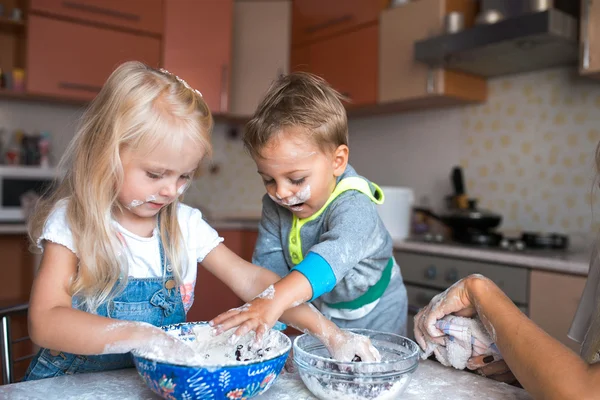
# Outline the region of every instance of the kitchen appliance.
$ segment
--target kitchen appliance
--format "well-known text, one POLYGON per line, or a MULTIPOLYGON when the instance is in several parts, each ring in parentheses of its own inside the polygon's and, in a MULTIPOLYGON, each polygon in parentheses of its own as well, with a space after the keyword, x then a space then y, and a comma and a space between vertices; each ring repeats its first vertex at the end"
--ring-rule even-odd
POLYGON ((482 274, 496 283, 515 304, 522 311, 527 315, 529 310, 528 299, 528 293, 530 270, 526 268, 522 268, 509 265, 475 261, 458 258, 405 251, 395 251, 394 255, 401 269, 405 286, 407 291, 408 303, 407 336, 413 339, 413 319, 420 309, 428 305, 434 296, 442 292, 459 280, 474 273, 482 274))
POLYGON ((25 223, 25 216, 23 212, 21 200, 24 195, 30 192, 40 195, 50 187, 58 176, 57 170, 52 168, 45 169, 38 167, 8 166, 0 166, 0 224, 21 224, 25 223))
MULTIPOLYGON (((530 269, 486 261, 484 262, 452 256, 427 254, 406 250, 400 250, 393 253, 401 269, 408 296, 409 320, 408 334, 412 336, 412 319, 419 309, 427 305, 435 295, 445 290, 457 281, 469 275, 476 273, 484 275, 494 281, 527 316, 529 310, 528 293, 530 269)), ((526 256, 560 257, 568 253, 569 243, 568 236, 556 233, 532 232, 525 232, 509 235, 491 231, 460 238, 451 237, 438 233, 410 237, 407 242, 420 242, 432 245, 448 246, 465 249, 474 249, 494 253, 514 252, 526 256)))
POLYGON ((572 0, 556 0, 551 2, 539 0, 498 0, 494 1, 483 1, 477 19, 480 23, 456 33, 447 33, 417 41, 414 46, 414 59, 433 67, 442 67, 487 78, 566 65, 575 65, 579 59, 579 38, 578 25, 580 1, 572 0))
POLYGON ((397 187, 383 186, 381 188, 384 194, 384 203, 376 207, 379 215, 390 234, 393 240, 403 240, 409 235, 411 220, 412 208, 414 201, 414 193, 412 189, 404 187, 397 187))

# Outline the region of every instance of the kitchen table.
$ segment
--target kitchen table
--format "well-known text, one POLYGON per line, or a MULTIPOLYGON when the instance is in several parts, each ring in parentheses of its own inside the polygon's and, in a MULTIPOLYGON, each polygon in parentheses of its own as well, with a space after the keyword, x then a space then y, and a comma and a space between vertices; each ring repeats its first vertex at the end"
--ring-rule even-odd
MULTIPOLYGON (((149 390, 134 368, 106 372, 71 375, 35 381, 17 383, 0 387, 0 399, 29 400, 65 400, 69 399, 88 400, 118 399, 123 400, 156 400, 161 398, 149 390)), ((401 399, 421 400, 436 399, 453 399, 462 400, 484 398, 488 400, 501 399, 523 400, 531 398, 524 390, 488 379, 469 372, 444 367, 433 361, 427 360, 421 362, 408 387, 401 399)), ((315 399, 305 387, 297 373, 284 373, 278 377, 273 386, 264 394, 256 399, 267 400, 302 400, 315 399)))

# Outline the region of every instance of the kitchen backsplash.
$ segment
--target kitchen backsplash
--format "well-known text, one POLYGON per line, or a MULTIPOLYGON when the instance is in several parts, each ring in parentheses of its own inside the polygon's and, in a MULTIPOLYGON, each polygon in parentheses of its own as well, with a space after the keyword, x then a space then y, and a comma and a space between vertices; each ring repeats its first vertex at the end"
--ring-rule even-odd
POLYGON ((506 220, 504 227, 510 229, 528 229, 573 232, 588 231, 593 223, 598 231, 600 218, 593 218, 592 208, 598 190, 593 191, 595 174, 594 156, 596 146, 600 140, 600 85, 592 81, 579 78, 570 70, 562 69, 491 81, 490 100, 487 104, 463 110, 461 136, 461 164, 465 169, 468 190, 473 196, 481 198, 483 206, 502 213, 506 220))

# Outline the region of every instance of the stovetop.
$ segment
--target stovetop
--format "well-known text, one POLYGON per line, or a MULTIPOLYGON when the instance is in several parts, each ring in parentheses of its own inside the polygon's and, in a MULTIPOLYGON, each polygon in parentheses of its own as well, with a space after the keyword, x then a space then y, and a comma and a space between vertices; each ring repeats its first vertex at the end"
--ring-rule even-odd
POLYGON ((547 255, 557 255, 569 253, 568 245, 564 248, 534 247, 529 246, 518 236, 505 236, 495 233, 491 233, 499 236, 498 240, 485 240, 485 238, 479 243, 466 243, 441 234, 427 234, 412 236, 406 240, 413 242, 432 244, 437 244, 468 249, 485 250, 504 252, 509 252, 527 255, 536 255, 540 256, 547 255))

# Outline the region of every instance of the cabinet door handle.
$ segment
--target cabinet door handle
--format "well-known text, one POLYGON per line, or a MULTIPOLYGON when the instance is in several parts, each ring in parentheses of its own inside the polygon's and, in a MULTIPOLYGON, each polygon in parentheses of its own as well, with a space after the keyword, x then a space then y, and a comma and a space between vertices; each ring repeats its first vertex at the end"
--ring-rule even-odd
POLYGON ((220 101, 219 110, 222 112, 226 112, 228 103, 228 66, 223 64, 221 71, 221 86, 220 101))
POLYGON ((328 20, 322 23, 309 26, 305 29, 305 33, 310 33, 308 34, 314 33, 320 30, 336 25, 352 20, 353 16, 352 14, 346 14, 339 17, 328 20))
POLYGON ((102 87, 93 85, 75 83, 71 82, 59 82, 58 87, 62 89, 75 90, 88 92, 95 93, 99 93, 102 87))
POLYGON ((69 1, 63 1, 62 3, 63 7, 77 10, 94 14, 98 14, 124 20, 133 21, 140 21, 140 16, 136 14, 124 12, 108 8, 100 7, 92 5, 69 1))
POLYGON ((590 32, 589 26, 590 18, 590 10, 592 6, 592 0, 582 0, 581 20, 582 28, 582 36, 581 45, 580 52, 581 50, 582 69, 587 70, 590 66, 590 40, 589 36, 590 32))

